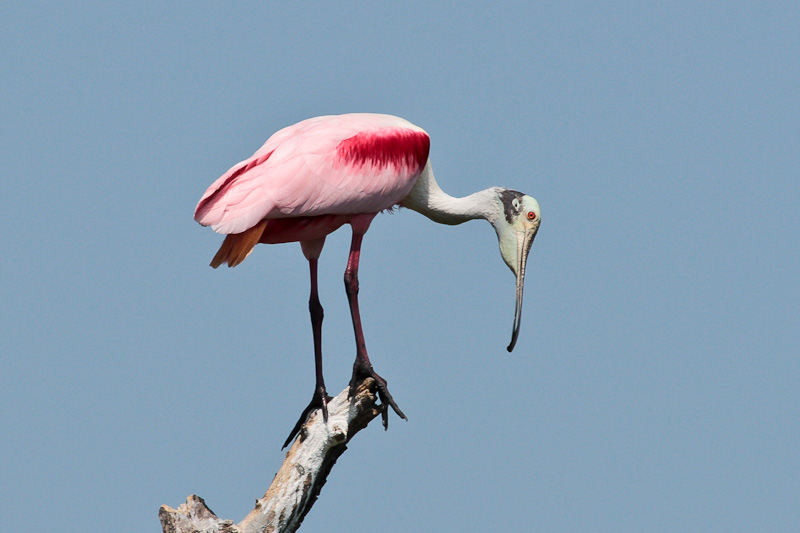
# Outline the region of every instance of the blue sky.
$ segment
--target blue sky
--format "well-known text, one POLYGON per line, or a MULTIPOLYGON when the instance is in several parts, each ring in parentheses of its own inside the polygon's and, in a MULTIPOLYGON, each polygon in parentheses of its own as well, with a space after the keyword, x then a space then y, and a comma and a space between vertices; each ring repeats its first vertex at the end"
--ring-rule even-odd
MULTIPOLYGON (((388 433, 375 424, 360 434, 337 464, 303 531, 460 531, 791 530, 800 522, 800 363, 798 205, 800 198, 800 12, 794 2, 530 3, 402 2, 402 6, 365 3, 71 3, 5 2, 0 9, 1 156, 3 169, 0 352, 0 513, 6 530, 158 532, 157 508, 199 493, 221 518, 243 519, 284 458, 280 446, 311 394, 314 378, 306 264, 297 244, 263 246, 235 270, 207 268, 221 237, 192 221, 193 206, 210 183, 280 128, 310 116, 356 111, 392 113, 409 119, 431 133, 433 165, 442 188, 459 197, 495 184, 531 193, 542 205, 542 227, 531 254, 521 335, 513 355, 506 352, 513 315, 513 276, 503 264, 491 226, 478 222, 445 228, 407 210, 378 216, 364 242, 360 275, 362 315, 370 356, 410 421, 392 418, 388 433)), ((326 379, 331 393, 345 388, 355 352, 342 280, 350 235, 346 229, 329 237, 320 265, 326 379)))

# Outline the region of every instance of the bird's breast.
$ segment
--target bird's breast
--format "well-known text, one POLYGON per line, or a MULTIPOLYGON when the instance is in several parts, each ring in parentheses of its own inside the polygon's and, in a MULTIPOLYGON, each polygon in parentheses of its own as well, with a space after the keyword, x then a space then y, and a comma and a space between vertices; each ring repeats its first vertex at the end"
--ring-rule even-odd
POLYGON ((321 215, 317 216, 309 216, 269 219, 259 241, 261 243, 272 244, 315 240, 326 236, 350 221, 352 215, 321 215))

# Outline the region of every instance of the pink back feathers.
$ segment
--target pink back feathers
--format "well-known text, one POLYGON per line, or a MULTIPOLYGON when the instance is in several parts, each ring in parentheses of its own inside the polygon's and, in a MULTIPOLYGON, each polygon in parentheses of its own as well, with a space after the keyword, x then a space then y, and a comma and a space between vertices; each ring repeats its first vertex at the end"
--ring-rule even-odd
POLYGON ((426 133, 408 130, 399 130, 393 129, 376 132, 360 133, 339 143, 337 150, 340 160, 344 161, 355 167, 370 165, 381 168, 390 166, 399 169, 417 169, 420 173, 427 161, 430 145, 430 140, 426 133))
POLYGON ((347 215, 378 212, 396 205, 408 194, 428 160, 430 141, 426 132, 401 118, 387 115, 363 114, 351 114, 312 118, 276 132, 252 157, 237 164, 212 184, 198 203, 194 219, 220 233, 240 233, 266 219, 331 215, 347 215))

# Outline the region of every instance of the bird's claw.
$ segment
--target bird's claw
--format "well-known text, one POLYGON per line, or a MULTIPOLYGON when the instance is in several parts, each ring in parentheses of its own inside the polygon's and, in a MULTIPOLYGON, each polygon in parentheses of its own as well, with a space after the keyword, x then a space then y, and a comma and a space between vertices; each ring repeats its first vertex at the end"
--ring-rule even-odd
POLYGON ((381 412, 382 424, 386 431, 388 428, 388 410, 387 406, 390 406, 401 419, 408 420, 406 416, 399 407, 388 390, 387 384, 386 380, 376 373, 371 365, 361 363, 358 359, 354 365, 354 369, 350 384, 349 392, 349 396, 352 400, 355 396, 358 387, 363 380, 369 377, 375 381, 379 398, 380 398, 383 408, 381 412))
POLYGON ((285 449, 292 441, 306 423, 314 409, 322 409, 323 421, 327 424, 328 414, 327 404, 332 398, 328 396, 324 386, 318 386, 315 391, 311 401, 301 414, 297 422, 291 432, 289 436, 284 443, 281 449, 285 449))

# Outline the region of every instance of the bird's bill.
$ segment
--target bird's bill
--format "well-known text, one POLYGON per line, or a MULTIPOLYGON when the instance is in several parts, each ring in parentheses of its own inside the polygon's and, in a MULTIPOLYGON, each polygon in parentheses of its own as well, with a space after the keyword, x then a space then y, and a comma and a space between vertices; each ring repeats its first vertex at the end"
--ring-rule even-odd
POLYGON ((521 320, 525 271, 527 258, 539 227, 522 232, 517 232, 517 262, 515 271, 516 275, 516 298, 515 311, 511 342, 507 348, 510 353, 514 348, 518 338, 521 320))

